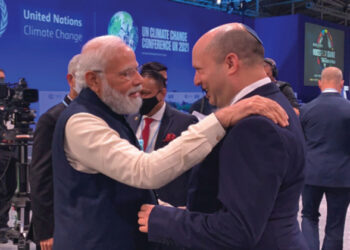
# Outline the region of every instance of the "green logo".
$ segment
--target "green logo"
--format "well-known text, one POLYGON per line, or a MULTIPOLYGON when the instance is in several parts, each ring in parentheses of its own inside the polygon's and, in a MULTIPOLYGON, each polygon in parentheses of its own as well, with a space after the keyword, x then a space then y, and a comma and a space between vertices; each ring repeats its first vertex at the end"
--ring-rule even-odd
POLYGON ((137 46, 138 40, 138 31, 137 27, 133 25, 133 20, 131 15, 127 12, 123 11, 119 11, 113 15, 109 23, 108 28, 108 34, 110 35, 114 35, 119 37, 129 46, 135 51, 137 46))

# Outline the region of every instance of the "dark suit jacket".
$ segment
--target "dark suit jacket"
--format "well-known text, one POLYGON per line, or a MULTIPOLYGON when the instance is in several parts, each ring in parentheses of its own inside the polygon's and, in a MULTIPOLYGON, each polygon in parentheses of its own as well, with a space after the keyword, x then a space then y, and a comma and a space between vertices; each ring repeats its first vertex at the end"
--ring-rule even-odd
POLYGON ((286 82, 280 81, 275 82, 281 91, 286 97, 289 101, 292 106, 293 107, 299 109, 299 104, 294 92, 290 84, 286 82))
MULTIPOLYGON (((52 161, 51 145, 55 126, 59 116, 66 106, 62 103, 59 103, 51 108, 41 116, 36 126, 32 151, 32 160, 29 169, 29 179, 31 190, 31 203, 33 214, 32 216, 31 227, 34 242, 38 242, 53 237, 54 222, 53 205, 53 184, 52 161)), ((70 104, 70 100, 67 96, 63 99, 66 104, 70 104)))
POLYGON ((196 111, 205 115, 209 115, 210 114, 216 110, 216 107, 210 104, 208 98, 207 100, 206 96, 203 96, 203 97, 194 102, 191 106, 189 110, 190 115, 193 111, 196 111))
POLYGON ((350 102, 337 93, 322 93, 321 95, 309 103, 302 106, 300 117, 305 136, 307 148, 306 175, 306 179, 305 183, 311 185, 331 187, 350 187, 350 102))
POLYGON ((199 180, 197 190, 213 190, 209 196, 201 196, 194 200, 203 206, 197 206, 196 212, 189 206, 190 211, 157 206, 151 212, 149 222, 149 240, 166 243, 176 243, 182 246, 193 249, 254 249, 265 250, 286 249, 301 250, 308 249, 301 234, 297 220, 299 197, 303 186, 304 154, 304 144, 302 132, 299 121, 288 101, 275 84, 270 83, 257 89, 247 96, 260 95, 276 100, 288 113, 290 125, 286 128, 280 127, 267 118, 260 116, 251 116, 243 119, 234 126, 229 128, 225 137, 197 170, 198 178, 205 176, 205 180, 199 180), (204 206, 209 203, 209 207, 204 206))
MULTIPOLYGON (((156 140, 154 149, 156 150, 165 146, 170 142, 165 140, 167 135, 173 133, 178 137, 183 131, 187 130, 188 126, 198 121, 195 116, 183 113, 166 104, 165 112, 164 113, 156 140)), ((156 191, 158 198, 175 206, 182 206, 186 205, 186 201, 188 186, 188 182, 191 170, 189 170, 168 184, 161 188, 156 191)), ((136 133, 138 127, 141 120, 140 115, 132 115, 127 118, 127 120, 135 133, 136 133)))

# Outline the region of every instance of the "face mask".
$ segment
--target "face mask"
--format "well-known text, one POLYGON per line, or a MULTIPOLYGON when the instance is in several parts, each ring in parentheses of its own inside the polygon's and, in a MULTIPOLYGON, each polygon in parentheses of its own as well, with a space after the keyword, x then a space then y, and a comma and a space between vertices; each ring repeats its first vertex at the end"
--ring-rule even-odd
POLYGON ((156 95, 150 98, 147 98, 143 99, 143 102, 139 112, 140 112, 141 115, 145 115, 149 113, 159 102, 157 98, 156 99, 156 95))

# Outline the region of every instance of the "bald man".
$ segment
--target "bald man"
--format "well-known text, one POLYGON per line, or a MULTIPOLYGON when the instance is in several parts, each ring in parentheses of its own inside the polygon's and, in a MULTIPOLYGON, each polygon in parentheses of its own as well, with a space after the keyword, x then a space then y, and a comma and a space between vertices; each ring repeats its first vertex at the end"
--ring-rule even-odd
POLYGON ((334 250, 343 249, 343 236, 345 220, 350 197, 350 102, 340 95, 344 83, 342 73, 340 69, 335 67, 327 67, 322 72, 318 85, 322 92, 317 98, 302 107, 300 117, 305 136, 307 148, 305 186, 302 195, 303 206, 302 213, 302 231, 308 243, 311 250, 320 249, 320 244, 318 226, 320 213, 319 208, 323 195, 325 195, 327 202, 327 220, 322 250, 334 250))
POLYGON ((196 180, 189 196, 188 210, 150 205, 143 205, 139 214, 140 231, 148 233, 149 240, 157 242, 165 242, 191 249, 250 249, 263 250, 288 249, 303 250, 307 247, 299 228, 297 218, 299 197, 303 186, 304 154, 304 145, 303 136, 299 121, 289 102, 274 83, 267 77, 263 66, 264 48, 256 33, 248 27, 237 22, 220 26, 204 34, 193 47, 192 62, 195 71, 194 82, 206 91, 210 103, 220 108, 240 102, 253 95, 261 95, 277 101, 286 111, 289 116, 289 127, 282 128, 259 115, 245 118, 233 126, 228 128, 227 133, 221 143, 217 145, 197 169, 194 169, 196 180))
POLYGON ((135 135, 127 123, 124 115, 135 113, 139 110, 142 102, 140 95, 143 79, 138 71, 138 64, 133 50, 116 36, 101 36, 88 41, 82 48, 76 80, 76 89, 81 91, 78 96, 62 113, 56 124, 52 146, 53 171, 54 175, 54 250, 74 250, 78 249, 91 250, 122 250, 154 249, 152 244, 148 243, 146 235, 138 232, 137 213, 142 203, 156 203, 154 194, 150 189, 156 189, 168 183, 202 160, 225 134, 224 128, 233 124, 243 117, 258 112, 264 113, 273 119, 277 117, 284 125, 286 115, 282 109, 271 115, 271 107, 280 106, 272 101, 262 97, 251 98, 245 102, 220 110, 190 128, 162 149, 149 153, 145 153, 139 150, 139 145, 135 135))

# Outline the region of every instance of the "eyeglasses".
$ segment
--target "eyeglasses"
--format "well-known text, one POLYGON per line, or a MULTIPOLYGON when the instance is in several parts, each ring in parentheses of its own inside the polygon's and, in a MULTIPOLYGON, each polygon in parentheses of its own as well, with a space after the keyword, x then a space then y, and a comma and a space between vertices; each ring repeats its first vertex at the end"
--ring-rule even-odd
POLYGON ((138 68, 129 68, 127 69, 122 71, 118 73, 119 76, 127 80, 131 80, 136 74, 139 74, 138 68))
MULTIPOLYGON (((130 68, 126 69, 116 74, 120 77, 125 80, 131 80, 135 75, 139 73, 138 68, 130 68)), ((102 70, 92 70, 93 72, 98 73, 106 73, 102 70)))

